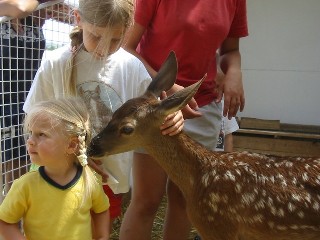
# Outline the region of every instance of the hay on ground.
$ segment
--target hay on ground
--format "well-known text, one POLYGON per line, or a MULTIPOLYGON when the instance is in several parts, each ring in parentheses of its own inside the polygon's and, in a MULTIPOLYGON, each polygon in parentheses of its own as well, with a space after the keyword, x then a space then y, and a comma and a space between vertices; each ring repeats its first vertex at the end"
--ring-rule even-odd
MULTIPOLYGON (((152 240, 160 240, 162 239, 162 235, 164 219, 166 206, 167 200, 166 202, 166 197, 164 197, 157 212, 153 226, 152 233, 152 240)), ((122 217, 123 219, 123 213, 119 218, 114 221, 112 232, 110 239, 111 240, 118 240, 119 238, 119 233, 122 217)), ((130 202, 130 193, 124 195, 123 201, 122 212, 124 213, 126 210, 130 202)), ((196 230, 192 229, 189 236, 188 240, 193 240, 196 235, 196 230)))

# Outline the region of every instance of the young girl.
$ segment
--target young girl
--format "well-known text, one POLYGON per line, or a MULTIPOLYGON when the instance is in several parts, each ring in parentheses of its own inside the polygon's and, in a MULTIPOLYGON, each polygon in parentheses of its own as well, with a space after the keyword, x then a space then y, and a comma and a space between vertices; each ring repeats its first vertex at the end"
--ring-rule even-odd
MULTIPOLYGON (((32 85, 24 106, 24 111, 28 113, 32 105, 37 101, 46 99, 72 95, 77 95, 84 99, 92 118, 92 131, 94 135, 102 129, 109 121, 113 112, 128 99, 142 95, 151 81, 150 77, 143 64, 137 58, 120 48, 126 28, 130 25, 133 6, 131 0, 79 0, 79 6, 75 13, 76 28, 71 34, 72 41, 71 48, 67 46, 56 50, 49 54, 48 58, 43 60, 32 85)), ((121 212, 121 194, 129 191, 129 179, 132 162, 132 153, 124 153, 100 159, 109 176, 103 187, 110 200, 110 209, 111 219, 118 217, 121 212)), ((167 120, 160 128, 163 134, 174 134, 180 131, 183 125, 182 113, 169 115, 167 120)))
POLYGON ((86 147, 90 140, 89 114, 85 105, 81 99, 62 99, 40 102, 30 108, 24 124, 27 136, 27 148, 31 161, 40 166, 38 170, 27 173, 13 183, 12 187, 0 207, 0 235, 5 239, 13 239, 17 240, 24 239, 32 240, 47 239, 62 239, 87 240, 93 238, 92 231, 95 239, 109 239, 109 231, 108 227, 110 219, 108 208, 109 202, 101 186, 88 165, 86 153, 86 147), (17 223, 22 219, 25 236, 21 233, 17 223), (91 215, 94 228, 91 229, 91 215))

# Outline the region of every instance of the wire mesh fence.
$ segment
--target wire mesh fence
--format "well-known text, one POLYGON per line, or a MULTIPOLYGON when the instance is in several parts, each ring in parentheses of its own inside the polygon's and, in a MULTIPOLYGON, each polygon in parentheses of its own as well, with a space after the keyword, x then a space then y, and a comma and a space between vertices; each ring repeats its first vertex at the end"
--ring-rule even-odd
POLYGON ((49 51, 66 44, 69 42, 68 34, 73 26, 72 8, 77 5, 77 0, 63 1, 49 1, 40 5, 31 15, 23 19, 13 19, 6 17, 0 17, 0 55, 0 119, 1 163, 0 168, 2 175, 0 179, 1 193, 0 203, 8 191, 14 179, 28 171, 30 163, 26 150, 23 136, 22 127, 24 116, 23 105, 35 75, 40 65, 42 57, 49 51))

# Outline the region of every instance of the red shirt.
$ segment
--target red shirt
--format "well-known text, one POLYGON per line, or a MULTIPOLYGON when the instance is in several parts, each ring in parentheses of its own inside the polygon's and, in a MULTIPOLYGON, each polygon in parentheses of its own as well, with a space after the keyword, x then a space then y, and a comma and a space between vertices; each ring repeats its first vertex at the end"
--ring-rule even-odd
POLYGON ((178 74, 176 83, 185 87, 201 79, 207 72, 208 76, 201 86, 195 98, 200 106, 210 103, 215 97, 213 90, 217 67, 216 66, 216 51, 224 40, 228 37, 240 38, 248 35, 246 8, 246 0, 136 0, 135 17, 135 21, 146 28, 146 30, 137 48, 137 50, 146 61, 157 71, 171 50, 175 51, 178 61, 178 74))

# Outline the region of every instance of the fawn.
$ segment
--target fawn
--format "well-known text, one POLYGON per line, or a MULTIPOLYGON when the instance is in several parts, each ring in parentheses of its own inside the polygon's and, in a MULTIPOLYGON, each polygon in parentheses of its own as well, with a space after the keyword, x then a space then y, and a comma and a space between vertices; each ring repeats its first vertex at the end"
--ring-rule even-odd
POLYGON ((89 155, 98 157, 106 154, 110 155, 143 147, 162 167, 166 172, 171 180, 180 188, 186 200, 188 216, 193 225, 198 231, 202 239, 209 240, 302 240, 320 240, 320 158, 314 157, 279 157, 246 152, 240 152, 226 153, 209 151, 182 132, 174 137, 163 136, 158 128, 168 114, 183 108, 195 94, 200 85, 201 81, 184 89, 161 101, 157 99, 161 92, 169 89, 175 82, 177 70, 177 65, 174 53, 170 54, 143 96, 128 101, 116 111, 108 125, 93 139, 89 148, 89 155))

